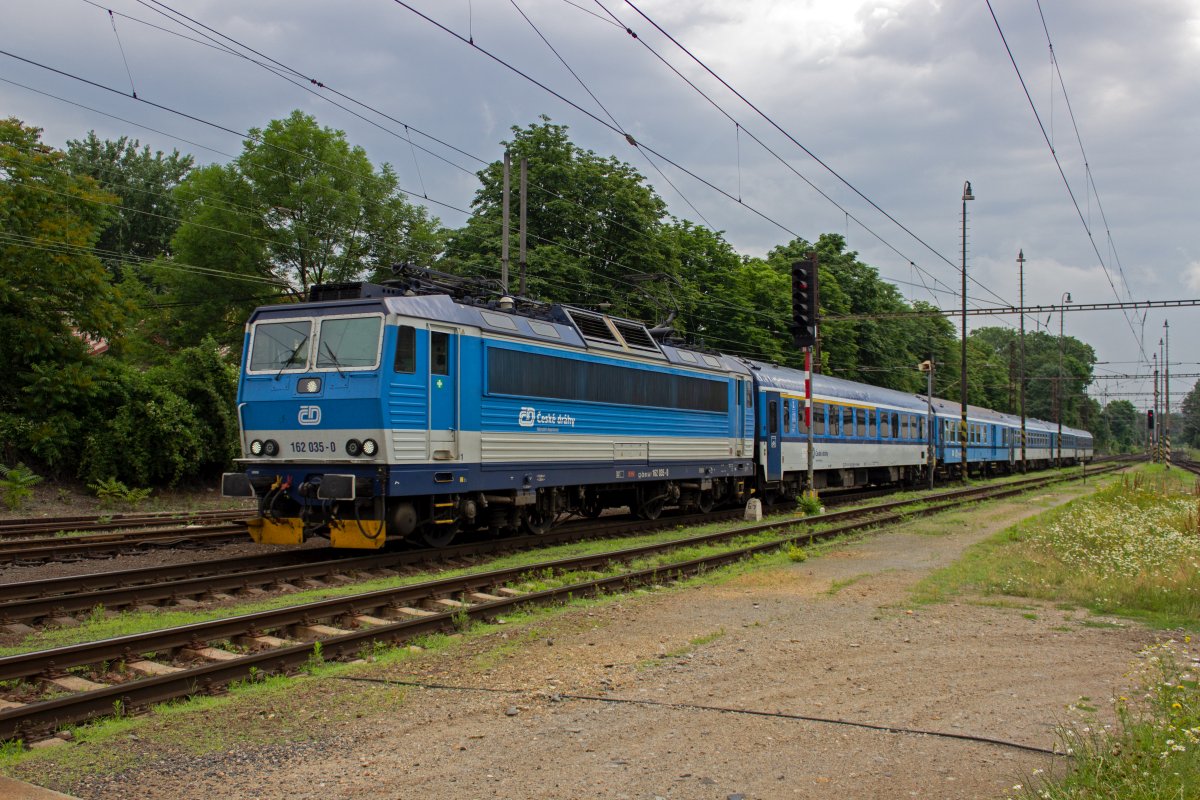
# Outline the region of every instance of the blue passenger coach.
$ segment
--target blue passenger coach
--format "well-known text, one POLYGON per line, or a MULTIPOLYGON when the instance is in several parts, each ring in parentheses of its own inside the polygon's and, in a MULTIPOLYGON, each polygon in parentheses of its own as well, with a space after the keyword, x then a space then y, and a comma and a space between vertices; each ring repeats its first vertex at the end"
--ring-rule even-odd
POLYGON ((378 547, 389 537, 418 537, 433 545, 447 544, 462 528, 546 530, 562 513, 597 515, 606 507, 626 506, 651 519, 667 505, 703 509, 743 497, 753 473, 753 384, 747 367, 733 358, 660 344, 642 324, 580 309, 501 300, 491 307, 396 287, 353 284, 315 289, 310 303, 256 309, 248 324, 238 402, 243 446, 242 472, 226 474, 222 489, 228 494, 259 497, 262 513, 252 532, 257 541, 295 545, 311 534, 328 535, 336 547, 378 547))

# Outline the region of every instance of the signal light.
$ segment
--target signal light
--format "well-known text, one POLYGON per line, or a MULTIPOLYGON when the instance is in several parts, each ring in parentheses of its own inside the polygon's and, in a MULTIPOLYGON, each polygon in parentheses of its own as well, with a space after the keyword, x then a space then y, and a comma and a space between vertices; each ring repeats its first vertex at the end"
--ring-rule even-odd
POLYGON ((792 330, 794 346, 801 349, 815 346, 817 335, 818 303, 818 266, 816 254, 811 252, 802 260, 794 262, 791 267, 792 289, 792 330))
POLYGON ((1147 431, 1153 431, 1155 426, 1155 414, 1153 410, 1147 410, 1147 431))

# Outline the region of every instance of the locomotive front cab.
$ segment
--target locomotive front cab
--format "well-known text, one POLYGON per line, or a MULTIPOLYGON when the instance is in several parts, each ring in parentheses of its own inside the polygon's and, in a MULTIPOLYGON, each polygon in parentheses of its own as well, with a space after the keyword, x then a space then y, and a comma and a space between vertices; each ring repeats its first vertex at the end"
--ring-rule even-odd
POLYGON ((257 498, 260 516, 249 524, 252 537, 260 543, 299 544, 311 533, 324 533, 350 547, 377 547, 383 543, 382 500, 386 488, 385 433, 380 396, 380 371, 387 329, 382 305, 377 301, 260 308, 247 327, 238 402, 243 472, 225 474, 222 480, 222 495, 257 498))

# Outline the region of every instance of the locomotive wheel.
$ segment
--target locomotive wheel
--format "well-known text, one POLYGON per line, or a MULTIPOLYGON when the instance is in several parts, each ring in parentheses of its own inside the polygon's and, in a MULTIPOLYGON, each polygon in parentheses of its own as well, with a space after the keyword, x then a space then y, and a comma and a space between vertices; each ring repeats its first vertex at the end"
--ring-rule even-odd
POLYGON ((420 535, 421 540, 429 547, 437 548, 446 547, 452 542, 459 531, 459 526, 457 522, 451 525, 446 524, 442 525, 427 524, 423 528, 420 535))
POLYGON ((523 527, 530 533, 536 535, 542 535, 549 531, 553 525, 554 521, 554 516, 535 509, 530 509, 523 515, 522 522, 523 527))
POLYGON ((715 503, 714 495, 712 491, 702 491, 700 494, 697 508, 701 513, 706 514, 710 513, 714 507, 715 503))
POLYGON ((652 521, 659 518, 665 505, 665 497, 657 497, 649 500, 644 503, 638 508, 636 516, 641 519, 652 521))

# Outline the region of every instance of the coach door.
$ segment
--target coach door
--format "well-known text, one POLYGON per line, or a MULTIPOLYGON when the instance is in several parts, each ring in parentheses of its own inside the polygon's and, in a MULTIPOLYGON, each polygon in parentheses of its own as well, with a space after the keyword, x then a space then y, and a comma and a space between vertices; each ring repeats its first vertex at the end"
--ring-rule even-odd
POLYGON ((432 460, 455 460, 459 458, 460 448, 459 434, 460 406, 458 386, 460 337, 457 329, 431 326, 429 332, 429 382, 428 387, 429 429, 429 455, 432 460))
POLYGON ((782 479, 781 417, 786 410, 781 400, 781 395, 768 393, 764 395, 766 400, 766 436, 767 448, 766 481, 776 481, 782 479))
POLYGON ((735 384, 735 414, 736 418, 735 427, 735 434, 736 438, 735 449, 736 456, 741 457, 745 455, 744 451, 746 435, 746 411, 745 406, 749 390, 746 381, 738 379, 735 384))

